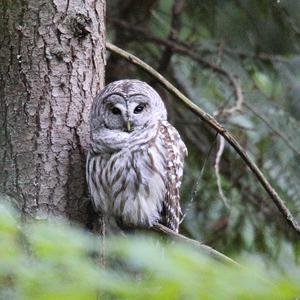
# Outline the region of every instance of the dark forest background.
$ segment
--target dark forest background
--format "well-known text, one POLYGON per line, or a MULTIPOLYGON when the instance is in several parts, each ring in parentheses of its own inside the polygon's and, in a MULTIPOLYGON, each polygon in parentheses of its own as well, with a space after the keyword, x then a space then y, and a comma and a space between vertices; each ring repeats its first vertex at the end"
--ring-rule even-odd
MULTIPOLYGON (((262 170, 296 217, 300 219, 300 125, 300 58, 299 54, 300 38, 300 1, 249 1, 245 0, 225 1, 108 1, 107 18, 108 40, 138 56, 160 72, 198 105, 214 116, 233 133, 262 170), (242 94, 242 99, 238 99, 237 93, 242 94), (232 77, 238 88, 232 85, 232 77)), ((181 226, 182 232, 196 239, 204 241, 226 253, 260 252, 277 259, 292 248, 298 248, 297 239, 266 193, 235 151, 226 142, 223 152, 220 138, 194 115, 188 111, 147 75, 120 58, 110 54, 108 59, 106 75, 107 82, 122 78, 143 78, 156 87, 167 104, 170 120, 179 130, 188 146, 189 154, 185 170, 182 201, 186 215, 181 226)))

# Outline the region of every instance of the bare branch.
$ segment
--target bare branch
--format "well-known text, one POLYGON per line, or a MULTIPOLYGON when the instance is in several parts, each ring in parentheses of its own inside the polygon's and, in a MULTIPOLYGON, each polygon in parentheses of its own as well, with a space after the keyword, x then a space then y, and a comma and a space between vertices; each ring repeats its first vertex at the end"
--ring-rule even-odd
POLYGON ((219 148, 217 152, 214 167, 217 180, 217 185, 219 194, 224 203, 224 204, 228 209, 229 207, 229 205, 226 196, 225 196, 222 188, 220 172, 220 163, 222 155, 224 151, 225 145, 225 141, 223 137, 221 136, 219 136, 220 143, 219 144, 219 148))
POLYGON ((215 116, 213 117, 222 116, 226 116, 231 115, 237 112, 241 112, 244 101, 244 96, 243 98, 242 90, 240 84, 238 84, 235 91, 237 96, 236 95, 236 100, 235 104, 231 107, 222 109, 221 111, 213 114, 215 116))
POLYGON ((187 237, 174 231, 163 225, 158 223, 157 223, 153 225, 153 229, 159 232, 161 232, 171 237, 180 241, 182 241, 199 249, 206 252, 210 255, 224 262, 240 267, 242 267, 241 265, 232 259, 225 255, 219 252, 211 247, 204 244, 196 240, 187 237))
POLYGON ((226 78, 233 89, 235 98, 237 103, 243 103, 243 96, 242 91, 240 87, 238 79, 232 74, 223 69, 217 65, 212 63, 205 60, 197 53, 190 47, 189 47, 183 43, 179 43, 171 40, 158 37, 150 32, 146 30, 133 26, 126 22, 118 20, 112 20, 113 24, 121 27, 124 29, 129 30, 138 34, 144 39, 150 40, 158 44, 166 46, 170 48, 175 52, 179 53, 182 55, 189 57, 195 61, 203 67, 203 68, 210 69, 215 72, 226 78))
POLYGON ((140 67, 150 75, 155 78, 172 94, 184 104, 193 112, 201 118, 204 122, 208 124, 227 140, 228 143, 233 147, 256 177, 286 220, 292 229, 300 236, 300 227, 290 211, 278 194, 261 171, 248 155, 232 134, 225 129, 216 119, 206 112, 184 95, 167 80, 163 76, 137 57, 121 49, 110 43, 106 43, 107 49, 117 54, 132 63, 140 67))

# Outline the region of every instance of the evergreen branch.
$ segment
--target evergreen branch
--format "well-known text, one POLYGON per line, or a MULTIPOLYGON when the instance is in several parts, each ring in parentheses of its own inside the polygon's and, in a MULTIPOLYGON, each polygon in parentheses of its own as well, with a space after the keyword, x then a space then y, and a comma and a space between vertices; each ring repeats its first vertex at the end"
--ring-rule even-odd
POLYGON ((276 191, 269 182, 262 172, 252 160, 231 133, 224 128, 216 119, 202 109, 183 94, 159 73, 150 66, 135 56, 123 50, 112 44, 107 42, 105 47, 112 52, 122 57, 131 63, 137 65, 157 80, 173 95, 177 98, 206 123, 216 130, 219 134, 223 136, 226 140, 235 150, 244 161, 249 168, 255 175, 257 179, 261 184, 281 213, 284 217, 291 228, 300 236, 300 227, 290 211, 276 191))
POLYGON ((245 107, 249 110, 266 125, 274 134, 281 138, 292 151, 300 157, 300 152, 291 142, 287 137, 278 130, 272 126, 272 124, 268 121, 266 117, 265 117, 259 113, 254 109, 249 104, 245 103, 245 107))

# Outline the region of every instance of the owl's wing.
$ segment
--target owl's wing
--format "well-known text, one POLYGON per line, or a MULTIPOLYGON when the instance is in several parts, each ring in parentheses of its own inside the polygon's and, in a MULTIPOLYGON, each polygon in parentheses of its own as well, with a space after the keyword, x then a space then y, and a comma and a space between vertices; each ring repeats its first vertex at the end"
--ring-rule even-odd
POLYGON ((168 227, 177 232, 179 227, 181 211, 180 202, 179 204, 180 196, 180 187, 182 182, 184 159, 187 154, 187 149, 178 132, 173 126, 166 121, 161 123, 159 131, 159 136, 162 140, 165 151, 166 167, 166 192, 165 197, 163 203, 163 208, 161 214, 161 218, 160 222, 164 225, 168 227))

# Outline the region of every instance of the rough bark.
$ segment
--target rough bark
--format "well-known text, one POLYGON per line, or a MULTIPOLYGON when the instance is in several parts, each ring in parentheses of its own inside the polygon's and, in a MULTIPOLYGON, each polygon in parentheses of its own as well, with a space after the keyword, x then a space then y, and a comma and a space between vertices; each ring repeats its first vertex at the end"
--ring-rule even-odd
POLYGON ((105 30, 104 26, 105 0, 1 0, 0 5, 0 106, 0 191, 10 195, 17 199, 20 208, 25 216, 40 218, 46 218, 50 215, 66 216, 73 220, 87 223, 88 206, 85 179, 85 151, 88 139, 88 116, 92 100, 96 93, 103 86, 104 72, 105 30))

